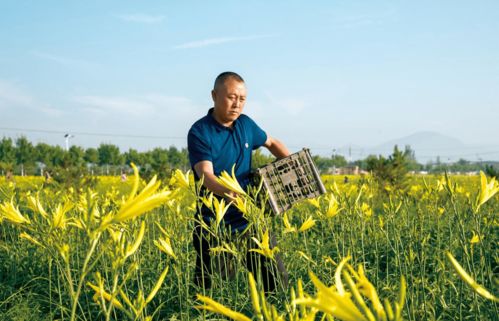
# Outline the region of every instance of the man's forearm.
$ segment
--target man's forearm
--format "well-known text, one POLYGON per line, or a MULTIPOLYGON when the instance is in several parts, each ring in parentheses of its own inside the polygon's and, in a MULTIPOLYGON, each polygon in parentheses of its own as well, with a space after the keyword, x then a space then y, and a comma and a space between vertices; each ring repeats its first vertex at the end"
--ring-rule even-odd
POLYGON ((270 152, 278 159, 286 157, 290 155, 290 153, 286 146, 281 142, 274 138, 270 138, 270 143, 267 147, 270 152))

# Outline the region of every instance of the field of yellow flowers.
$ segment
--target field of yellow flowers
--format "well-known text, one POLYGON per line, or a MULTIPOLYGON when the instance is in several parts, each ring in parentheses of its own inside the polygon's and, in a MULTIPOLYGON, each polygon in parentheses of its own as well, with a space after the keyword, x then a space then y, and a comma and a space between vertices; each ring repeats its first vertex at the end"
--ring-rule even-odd
MULTIPOLYGON (((499 268, 498 244, 499 183, 483 175, 472 177, 457 176, 413 177, 405 190, 379 186, 369 177, 350 177, 346 184, 343 177, 324 176, 327 194, 298 204, 281 216, 270 216, 256 190, 241 193, 235 203, 247 217, 256 233, 247 246, 226 236, 212 252, 212 256, 224 261, 234 273, 213 273, 213 285, 208 289, 195 286, 193 280, 195 257, 192 238, 196 209, 202 203, 212 208, 216 218, 211 226, 203 226, 207 233, 215 235, 223 229, 220 225, 227 204, 209 195, 199 195, 199 190, 188 173, 176 171, 168 181, 142 181, 136 172, 126 182, 114 177, 100 177, 95 184, 64 186, 38 178, 15 177, 13 181, 0 180, 0 320, 214 320, 224 318, 239 320, 496 320, 499 314, 497 293, 499 268), (282 257, 289 275, 289 285, 269 294, 262 292, 261 276, 248 273, 244 266, 245 246, 273 260, 277 254, 282 257), (277 247, 269 246, 269 230, 277 238, 277 247)), ((232 189, 239 189, 228 173, 219 181, 232 189)))

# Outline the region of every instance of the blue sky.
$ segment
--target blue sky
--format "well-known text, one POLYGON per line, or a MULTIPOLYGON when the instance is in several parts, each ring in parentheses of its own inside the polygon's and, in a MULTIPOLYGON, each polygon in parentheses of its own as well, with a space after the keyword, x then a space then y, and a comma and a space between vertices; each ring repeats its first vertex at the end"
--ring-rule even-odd
POLYGON ((190 125, 212 106, 210 92, 215 75, 227 70, 237 71, 245 78, 249 92, 245 113, 254 118, 267 133, 280 139, 294 151, 306 146, 321 154, 330 154, 332 149, 347 146, 368 147, 421 131, 433 131, 456 138, 468 144, 497 145, 499 112, 499 1, 20 1, 0 0, 0 134, 15 137, 24 134, 35 142, 65 144, 61 132, 75 133, 72 143, 88 147, 104 142, 116 143, 124 150, 130 147, 143 150, 158 146, 186 147, 186 135, 190 125))

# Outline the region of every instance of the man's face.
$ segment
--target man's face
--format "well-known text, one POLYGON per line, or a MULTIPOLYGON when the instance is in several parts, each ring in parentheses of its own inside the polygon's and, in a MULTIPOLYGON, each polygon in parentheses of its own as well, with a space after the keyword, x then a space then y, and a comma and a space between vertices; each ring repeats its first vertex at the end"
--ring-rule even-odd
POLYGON ((227 126, 231 126, 232 124, 239 116, 243 111, 246 99, 246 88, 244 83, 231 78, 230 78, 225 81, 224 85, 214 89, 212 92, 212 96, 214 103, 214 115, 216 120, 223 125, 227 126))

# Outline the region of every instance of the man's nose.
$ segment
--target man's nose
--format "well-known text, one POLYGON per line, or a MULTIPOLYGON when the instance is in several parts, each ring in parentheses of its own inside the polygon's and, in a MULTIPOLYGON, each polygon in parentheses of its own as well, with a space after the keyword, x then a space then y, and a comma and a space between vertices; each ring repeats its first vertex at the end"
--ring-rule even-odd
POLYGON ((236 98, 234 101, 233 105, 235 108, 239 108, 241 104, 241 102, 240 98, 236 98))

